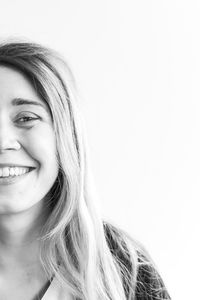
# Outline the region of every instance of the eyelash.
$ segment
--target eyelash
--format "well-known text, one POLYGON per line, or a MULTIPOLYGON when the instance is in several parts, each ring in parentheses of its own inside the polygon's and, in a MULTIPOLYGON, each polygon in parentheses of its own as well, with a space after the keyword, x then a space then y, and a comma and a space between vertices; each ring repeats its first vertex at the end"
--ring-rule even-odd
POLYGON ((21 119, 26 119, 26 121, 30 121, 38 119, 39 118, 27 117, 22 117, 17 120, 19 121, 21 119))
POLYGON ((26 122, 28 126, 28 123, 35 121, 40 119, 41 118, 34 116, 36 117, 25 116, 18 118, 17 118, 15 122, 21 125, 26 125, 26 122), (24 121, 21 121, 22 120, 24 121))

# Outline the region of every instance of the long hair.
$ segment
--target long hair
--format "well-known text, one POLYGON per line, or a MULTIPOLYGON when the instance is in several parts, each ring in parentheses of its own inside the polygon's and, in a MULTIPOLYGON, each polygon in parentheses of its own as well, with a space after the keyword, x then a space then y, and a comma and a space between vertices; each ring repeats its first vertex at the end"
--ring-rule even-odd
POLYGON ((57 159, 59 166, 59 174, 50 192, 46 205, 50 212, 45 222, 41 235, 40 260, 49 278, 54 274, 63 287, 69 289, 75 299, 88 300, 117 300, 134 299, 138 264, 137 246, 121 231, 115 231, 113 227, 104 223, 99 215, 95 204, 97 196, 95 189, 89 161, 89 148, 87 142, 84 123, 80 111, 80 105, 76 90, 74 79, 70 69, 62 58, 54 51, 31 42, 13 41, 8 41, 0 44, 0 65, 5 65, 15 68, 24 73, 31 82, 42 100, 46 102, 50 110, 57 144, 57 159), (118 245, 118 249, 123 256, 123 260, 115 253, 113 245, 118 245), (112 239, 112 245, 108 243, 112 239))

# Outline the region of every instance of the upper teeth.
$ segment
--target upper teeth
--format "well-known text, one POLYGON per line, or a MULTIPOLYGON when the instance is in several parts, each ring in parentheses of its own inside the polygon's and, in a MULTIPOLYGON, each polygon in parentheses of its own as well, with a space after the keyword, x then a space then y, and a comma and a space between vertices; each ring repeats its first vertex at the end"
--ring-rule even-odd
POLYGON ((0 168, 0 177, 18 176, 22 175, 28 172, 29 170, 29 168, 27 167, 2 167, 4 168, 0 168))

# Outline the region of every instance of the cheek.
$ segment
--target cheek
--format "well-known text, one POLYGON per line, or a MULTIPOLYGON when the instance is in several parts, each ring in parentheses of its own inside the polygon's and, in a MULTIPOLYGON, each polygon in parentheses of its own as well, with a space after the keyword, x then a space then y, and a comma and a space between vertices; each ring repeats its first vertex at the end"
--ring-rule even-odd
POLYGON ((42 125, 44 126, 39 126, 30 132, 25 135, 24 136, 24 148, 28 155, 32 157, 32 158, 37 164, 39 168, 49 170, 49 172, 55 172, 58 168, 57 158, 56 141, 54 132, 51 126, 47 126, 42 125))
POLYGON ((28 145, 26 146, 33 150, 31 151, 37 152, 37 149, 48 151, 48 148, 52 153, 55 152, 56 152, 56 142, 55 135, 53 129, 49 124, 44 124, 46 125, 39 125, 34 128, 32 128, 26 132, 22 134, 21 139, 28 145))

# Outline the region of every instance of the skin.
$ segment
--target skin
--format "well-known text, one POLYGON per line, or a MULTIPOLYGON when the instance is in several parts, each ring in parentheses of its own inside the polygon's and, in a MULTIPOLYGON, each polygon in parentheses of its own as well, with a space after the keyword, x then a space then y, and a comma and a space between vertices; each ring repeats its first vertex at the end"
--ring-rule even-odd
POLYGON ((22 299, 31 300, 45 283, 47 279, 38 259, 38 251, 39 245, 37 237, 39 236, 40 229, 45 220, 46 216, 44 205, 44 198, 52 186, 58 174, 58 167, 56 157, 56 146, 55 137, 50 114, 46 105, 40 98, 27 78, 21 73, 9 67, 0 66, 0 164, 14 164, 36 168, 13 183, 5 185, 0 182, 0 299, 22 299), (25 104, 17 104, 16 98, 20 98, 36 102, 41 105, 25 104))

